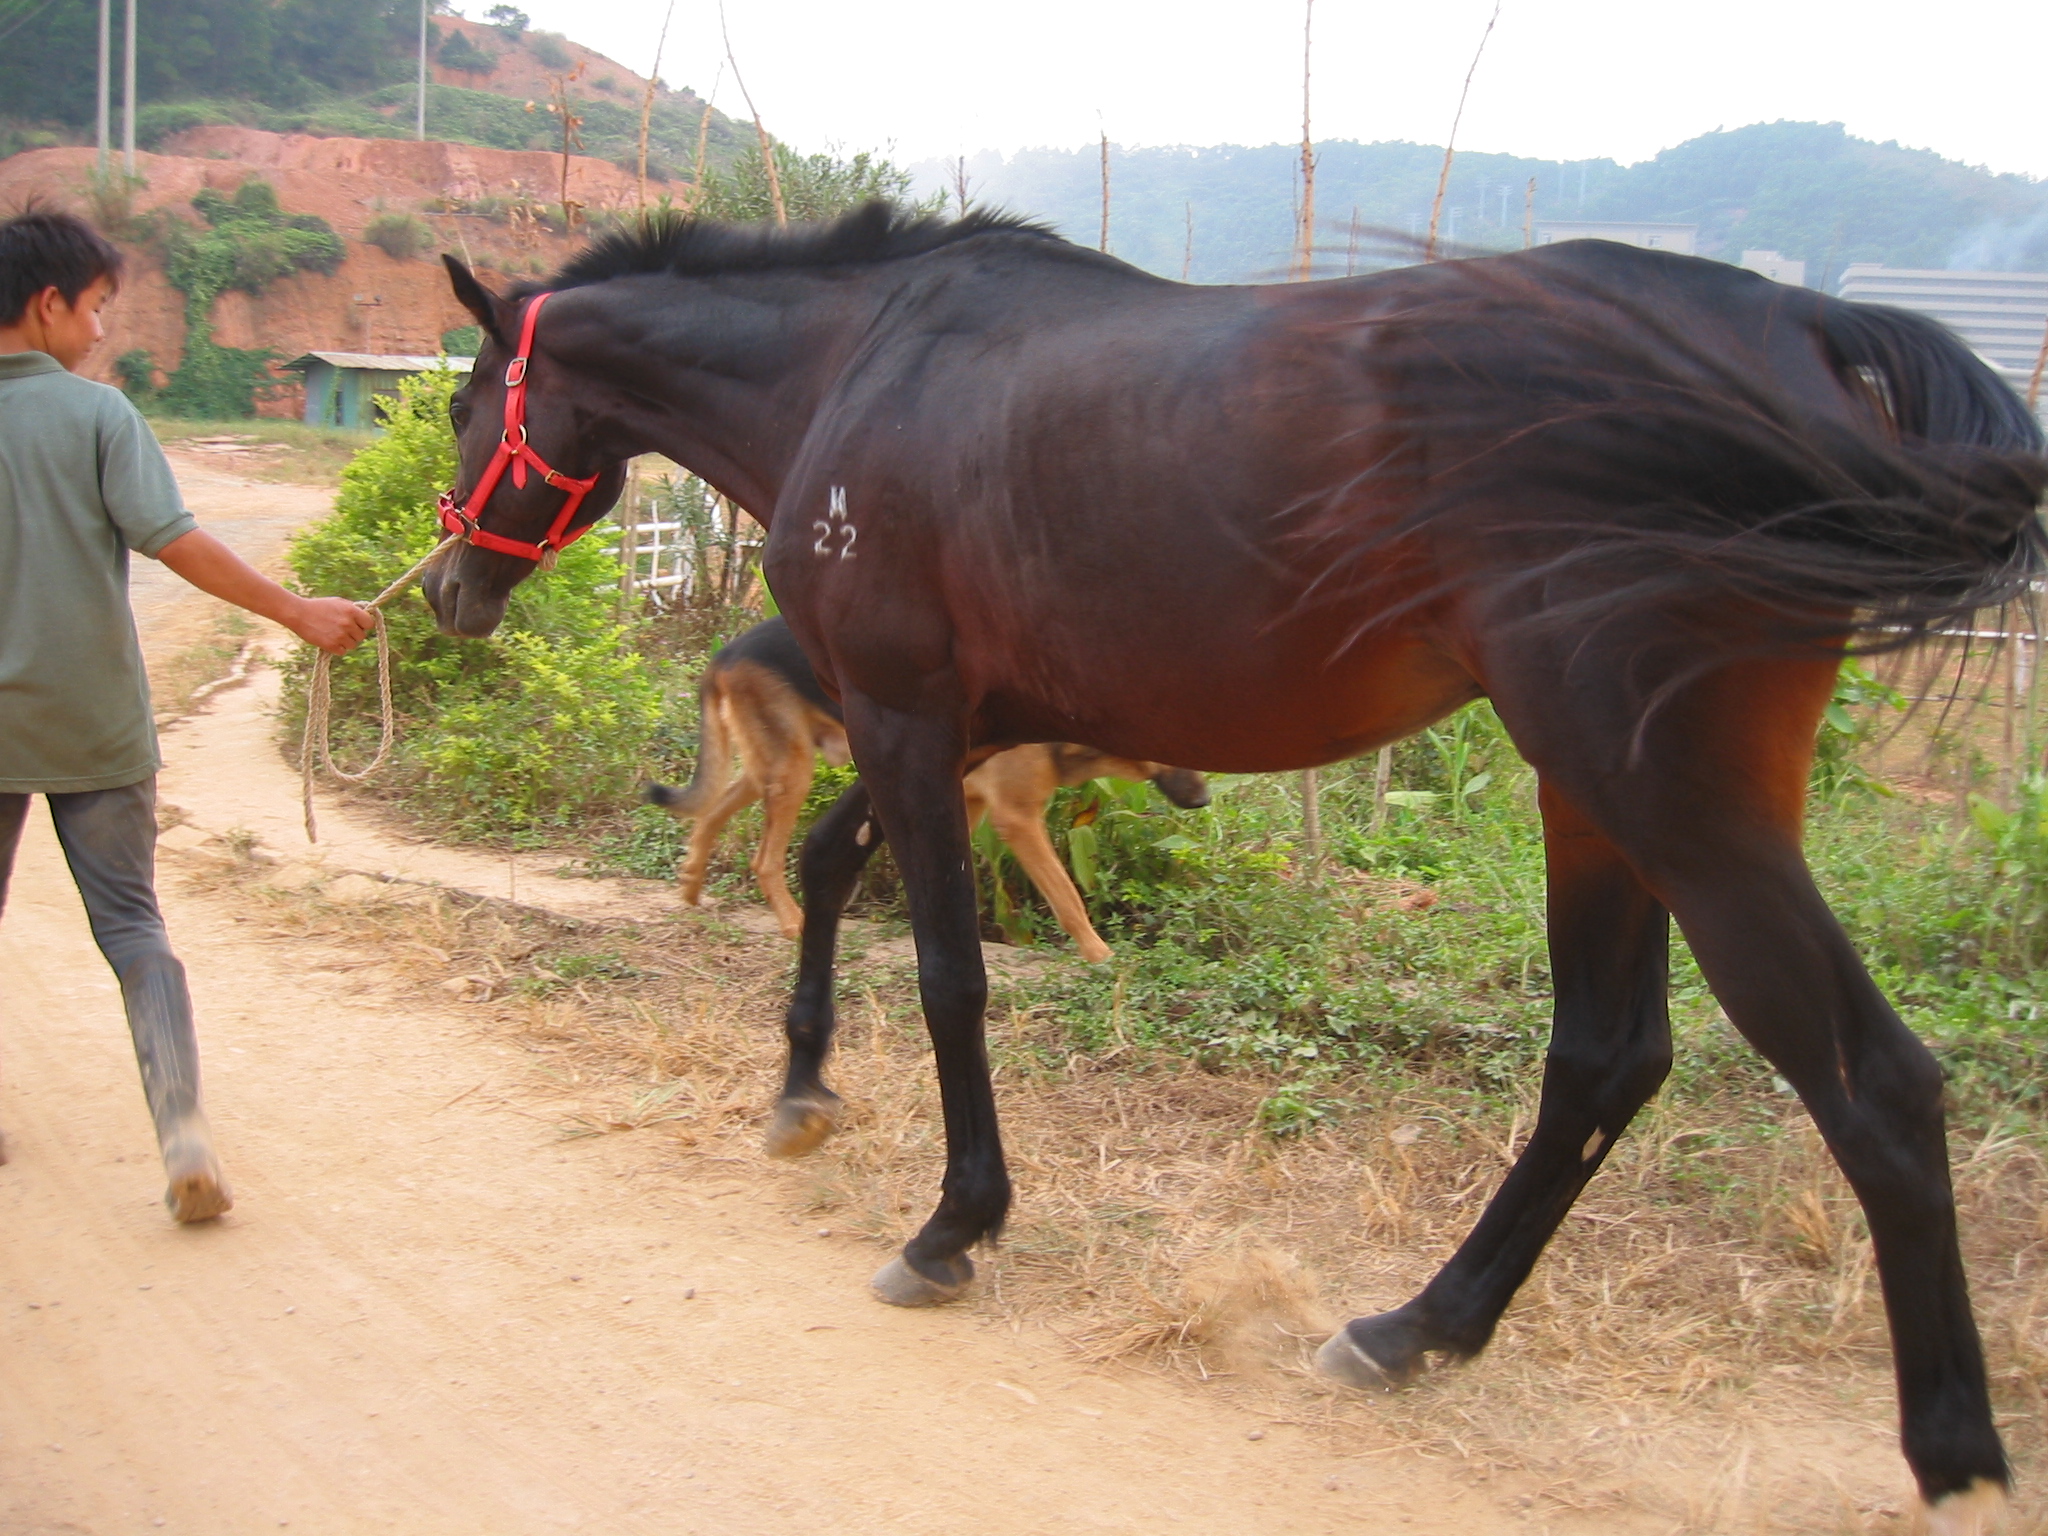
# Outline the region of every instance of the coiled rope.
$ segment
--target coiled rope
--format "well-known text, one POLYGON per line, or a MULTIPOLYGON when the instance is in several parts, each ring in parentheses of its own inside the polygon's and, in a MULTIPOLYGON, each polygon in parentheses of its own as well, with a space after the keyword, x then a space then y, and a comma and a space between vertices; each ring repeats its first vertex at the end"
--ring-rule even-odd
POLYGON ((376 637, 381 741, 371 761, 352 773, 336 766, 331 754, 331 668, 334 657, 324 650, 317 652, 308 688, 306 717, 301 749, 302 800, 305 830, 309 842, 318 842, 314 804, 314 783, 316 760, 335 779, 346 784, 359 784, 370 778, 387 760, 395 739, 395 713, 393 705, 389 637, 381 610, 385 604, 411 584, 442 550, 439 544, 367 604, 362 605, 373 617, 376 637))

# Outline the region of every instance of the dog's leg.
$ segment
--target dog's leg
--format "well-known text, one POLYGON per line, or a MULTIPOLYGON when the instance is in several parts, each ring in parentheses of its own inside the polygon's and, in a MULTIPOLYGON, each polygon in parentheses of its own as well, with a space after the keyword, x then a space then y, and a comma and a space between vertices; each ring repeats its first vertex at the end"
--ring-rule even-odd
POLYGON ((1084 959, 1095 964, 1110 958, 1112 951, 1093 928, 1080 894, 1053 847, 1045 828, 1045 812, 1061 778, 1052 748, 1034 744, 997 755, 980 774, 992 824, 1048 903, 1084 959))
POLYGON ((815 775, 815 757, 809 741, 786 743, 764 786, 764 831, 753 862, 754 872, 768 904, 776 916, 785 937, 795 939, 802 932, 803 914, 789 891, 786 878, 787 847, 815 775))
POLYGON ((729 785, 714 804, 696 819, 683 859, 679 861, 677 872, 680 899, 687 905, 699 905, 708 864, 724 826, 735 814, 759 797, 760 790, 751 773, 744 773, 729 785))

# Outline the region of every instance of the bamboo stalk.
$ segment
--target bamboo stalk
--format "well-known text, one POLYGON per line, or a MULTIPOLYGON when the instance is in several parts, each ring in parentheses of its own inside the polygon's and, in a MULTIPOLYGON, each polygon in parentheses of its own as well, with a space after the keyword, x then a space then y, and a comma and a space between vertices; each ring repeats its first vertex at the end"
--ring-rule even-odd
POLYGON ((755 126, 769 189, 771 202, 779 228, 787 228, 788 218, 772 144, 734 57, 727 29, 724 5, 720 0, 721 33, 726 47, 726 62, 732 69, 755 126))
POLYGON ((1376 837, 1382 830, 1386 821, 1387 797, 1390 786, 1393 757, 1393 750, 1391 746, 1378 750, 1375 768, 1373 806, 1370 830, 1376 837))
POLYGON ((1303 125, 1301 151, 1302 197, 1294 279, 1305 280, 1310 277, 1313 263, 1315 228, 1315 199, 1314 194, 1315 162, 1310 117, 1312 70, 1311 54, 1313 0, 1305 0, 1304 25, 1303 125))
POLYGON ((1303 801, 1303 823, 1305 851, 1310 869, 1319 873, 1323 862, 1323 841, 1320 808, 1320 769, 1310 768, 1303 771, 1301 777, 1303 801))
POLYGON ((1105 128, 1101 131, 1100 148, 1101 210, 1099 250, 1105 253, 1109 252, 1109 238, 1111 203, 1111 187, 1109 144, 1105 128))
POLYGON ((705 99, 700 118, 689 207, 694 209, 701 200, 706 169, 709 131, 717 87, 722 81, 723 64, 721 64, 710 93, 705 99))
POLYGON ((2031 411, 2037 409, 2043 382, 2044 372, 2048 372, 2048 331, 2044 331, 2043 340, 2031 376, 2025 397, 2027 407, 2031 411))
POLYGON ((639 128, 638 151, 638 205, 644 211, 646 204, 646 192, 648 149, 652 107, 658 86, 659 72, 667 32, 673 14, 674 0, 670 0, 658 40, 654 62, 643 97, 639 128))
POLYGON ((1465 78, 1447 144, 1432 208, 1424 257, 1425 262, 1434 262, 1442 210, 1455 150, 1455 140, 1472 81, 1488 40, 1499 16, 1501 0, 1495 0, 1495 5, 1465 78))

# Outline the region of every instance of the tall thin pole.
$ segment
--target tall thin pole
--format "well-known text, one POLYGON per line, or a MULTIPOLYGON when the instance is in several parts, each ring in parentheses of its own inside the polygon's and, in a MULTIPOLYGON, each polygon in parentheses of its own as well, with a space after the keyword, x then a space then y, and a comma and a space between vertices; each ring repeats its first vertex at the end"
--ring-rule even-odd
POLYGON ((1184 202, 1185 238, 1181 282, 1189 281, 1192 263, 1194 225, 1191 199, 1184 202))
POLYGON ((651 113, 659 81, 659 72, 667 34, 675 5, 670 0, 658 39, 654 62, 643 97, 639 131, 638 158, 638 200, 640 208, 644 210, 646 203, 647 167, 651 113))
POLYGON ((1100 147, 1101 212, 1099 242, 1099 250, 1105 253, 1109 252, 1109 238, 1111 203, 1110 153, 1105 127, 1101 130, 1100 147))
POLYGON ((137 43, 137 0, 127 0, 124 51, 123 153, 125 173, 132 178, 136 172, 135 117, 137 43))
POLYGON ((99 9, 97 99, 97 164, 100 175, 104 177, 109 168, 110 130, 111 0, 100 0, 99 9))
POLYGON ((427 69, 427 44, 428 12, 432 0, 421 0, 419 24, 416 123, 416 138, 425 141, 427 69))
POLYGON ((1311 274, 1315 237, 1314 158, 1310 114, 1311 79, 1311 35, 1313 0, 1305 0, 1304 33, 1303 128, 1301 150, 1302 196, 1294 278, 1305 281, 1311 274))
POLYGON ((1528 181, 1525 193, 1524 219, 1523 223, 1524 249, 1532 248, 1533 242, 1533 212, 1536 193, 1537 179, 1533 175, 1528 181))
MULTIPOLYGON (((1315 239, 1314 158, 1310 111, 1312 74, 1311 53, 1313 0, 1304 0, 1303 126, 1300 156, 1302 195, 1293 278, 1298 281, 1308 281, 1312 272, 1315 239)), ((1312 873, 1320 873, 1323 861, 1323 843, 1320 798, 1320 773, 1314 766, 1301 772, 1305 853, 1312 873)))
POLYGON ((726 50, 726 63, 734 70, 735 78, 754 121, 772 207, 778 227, 786 228, 788 224, 787 211, 772 143, 739 69, 731 46, 723 2, 720 0, 721 31, 726 50))
POLYGON ((2036 409, 2041 395, 2044 373, 2048 373, 2048 333, 2044 333, 2043 341, 2034 366, 2026 392, 2026 404, 2029 410, 2036 409))
POLYGON ((1441 212, 1453 161, 1456 136, 1469 93, 1470 87, 1487 42, 1499 16, 1501 0, 1496 1, 1464 82, 1448 140, 1432 209, 1424 260, 1434 262, 1441 212))

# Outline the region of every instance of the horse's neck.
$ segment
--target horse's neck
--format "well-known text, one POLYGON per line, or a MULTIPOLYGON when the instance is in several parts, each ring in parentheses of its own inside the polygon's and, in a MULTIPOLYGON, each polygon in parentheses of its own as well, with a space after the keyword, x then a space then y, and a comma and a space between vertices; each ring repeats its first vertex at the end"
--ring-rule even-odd
POLYGON ((745 282, 677 279, 678 292, 647 340, 618 341, 582 362, 593 377, 634 380, 627 432, 644 451, 660 452, 691 470, 767 525, 787 472, 820 404, 882 300, 863 285, 781 273, 762 275, 757 293, 745 282))

